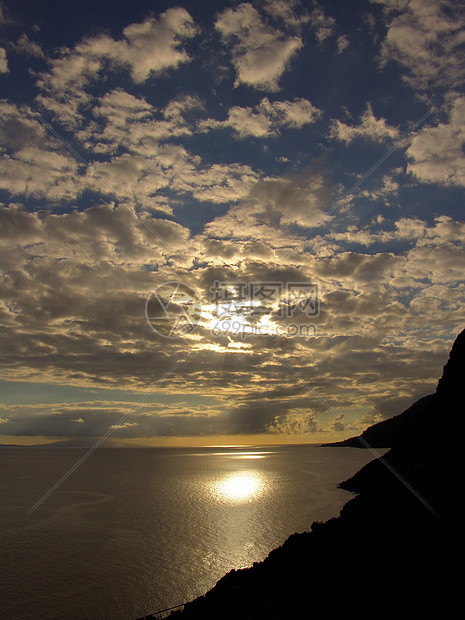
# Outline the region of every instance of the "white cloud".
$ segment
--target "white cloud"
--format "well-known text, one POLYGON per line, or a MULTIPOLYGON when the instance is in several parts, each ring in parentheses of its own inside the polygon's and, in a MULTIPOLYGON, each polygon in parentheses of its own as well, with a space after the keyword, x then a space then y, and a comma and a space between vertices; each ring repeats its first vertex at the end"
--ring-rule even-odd
POLYGON ((301 40, 296 36, 288 36, 263 22, 257 10, 250 3, 241 3, 234 9, 227 9, 221 13, 215 24, 226 43, 231 43, 232 61, 236 69, 236 85, 243 83, 262 90, 277 91, 279 87, 278 83, 281 76, 288 66, 292 57, 302 46, 301 40))
POLYGON ((197 34, 197 29, 189 13, 184 8, 169 8, 157 19, 151 18, 139 23, 130 24, 123 31, 123 39, 117 40, 105 34, 83 40, 72 49, 63 49, 60 56, 50 61, 51 72, 42 74, 39 84, 43 93, 36 99, 44 108, 54 113, 71 128, 80 124, 82 107, 87 105, 91 99, 84 89, 90 83, 96 81, 104 69, 128 68, 133 81, 137 83, 145 82, 152 74, 175 68, 181 64, 191 60, 181 43, 197 34))
POLYGON ((117 429, 121 429, 133 427, 138 426, 138 423, 124 422, 125 423, 112 425, 111 424, 110 428, 115 430, 117 429))
POLYGON ((371 105, 367 104, 367 110, 362 114, 359 125, 348 125, 338 120, 332 122, 330 133, 330 137, 348 144, 357 139, 366 139, 381 142, 387 139, 393 139, 399 136, 398 129, 387 124, 386 119, 382 118, 377 119, 374 115, 371 105))
POLYGON ((414 241, 417 247, 442 247, 448 245, 452 247, 461 247, 465 242, 465 223, 446 216, 438 216, 430 226, 426 221, 416 218, 401 218, 391 223, 391 229, 387 230, 380 227, 387 222, 383 217, 374 218, 373 222, 363 227, 353 225, 349 226, 345 232, 330 232, 329 236, 333 239, 350 243, 358 243, 367 247, 374 244, 385 243, 392 246, 392 242, 405 241, 414 241), (378 229, 374 231, 373 226, 378 229))
POLYGON ((78 137, 84 141, 85 146, 94 152, 112 155, 124 148, 138 156, 142 155, 152 160, 159 150, 159 143, 174 137, 192 134, 192 129, 185 120, 184 115, 189 111, 203 106, 197 97, 187 96, 175 99, 169 102, 164 109, 159 111, 142 98, 137 98, 119 87, 101 97, 93 108, 92 112, 96 122, 89 123, 86 128, 78 132, 78 137))
POLYGON ((337 49, 339 54, 343 53, 348 46, 350 45, 350 41, 346 35, 342 35, 340 36, 339 36, 336 43, 337 43, 337 49))
MULTIPOLYGON (((238 164, 215 164, 207 167, 199 157, 189 154, 184 147, 167 141, 171 137, 192 132, 183 119, 183 112, 199 105, 197 98, 186 97, 172 101, 161 112, 162 120, 153 119, 155 111, 145 100, 137 98, 121 90, 115 90, 103 97, 94 110, 96 119, 103 119, 104 123, 91 123, 77 135, 87 147, 111 157, 106 161, 91 161, 85 174, 79 174, 79 162, 49 136, 27 108, 19 109, 15 105, 0 101, 0 134, 5 151, 0 157, 0 187, 13 195, 37 198, 46 197, 51 204, 64 200, 70 202, 89 189, 112 200, 116 194, 127 202, 130 208, 142 207, 172 214, 172 208, 167 198, 159 194, 159 189, 168 188, 180 194, 189 193, 199 200, 217 204, 237 201, 248 193, 260 176, 250 166, 238 164), (114 155, 124 147, 127 153, 114 155)), ((299 122, 299 114, 290 110, 289 122, 299 122)))
POLYGON ((4 48, 0 47, 0 73, 5 73, 9 72, 6 52, 4 48))
POLYGON ((40 45, 35 42, 30 40, 25 32, 19 38, 14 46, 14 50, 25 55, 39 58, 43 58, 45 57, 40 45))
MULTIPOLYGON (((139 425, 120 432, 141 436, 222 432, 317 432, 321 429, 314 416, 317 405, 285 400, 270 407, 251 392, 263 383, 263 369, 266 362, 267 388, 287 388, 287 371, 270 362, 269 352, 280 346, 298 372, 311 373, 322 394, 331 393, 332 404, 339 409, 347 405, 345 394, 351 389, 364 407, 376 396, 407 395, 436 377, 446 359, 447 345, 414 337, 422 324, 434 325, 434 338, 464 321, 463 255, 464 224, 442 216, 429 228, 424 221, 400 219, 396 226, 398 236, 410 242, 411 249, 397 256, 391 251, 374 255, 342 250, 343 239, 334 255, 323 255, 316 249, 291 261, 292 266, 276 268, 275 248, 286 248, 290 239, 285 227, 273 229, 274 212, 303 197, 304 188, 318 181, 314 170, 312 178, 288 180, 287 187, 268 181, 240 205, 235 206, 209 229, 212 237, 187 238, 188 231, 167 220, 151 219, 150 224, 164 226, 162 233, 201 260, 196 271, 167 263, 150 235, 126 209, 103 205, 97 209, 58 215, 32 213, 18 206, 1 209, 2 265, 0 320, 7 341, 1 363, 9 366, 7 376, 13 379, 39 376, 43 379, 85 385, 144 386, 161 374, 173 357, 192 347, 191 356, 164 388, 209 393, 214 388, 226 397, 237 393, 238 373, 247 373, 250 382, 241 383, 247 402, 232 407, 227 417, 225 403, 206 413, 183 404, 157 413, 149 403, 131 422, 139 425), (214 279, 221 279, 222 259, 236 279, 300 281, 306 275, 321 285, 322 311, 317 327, 324 336, 299 341, 259 338, 241 355, 233 354, 209 333, 200 331, 194 340, 169 345, 156 339, 145 324, 143 310, 148 291, 171 278, 188 282, 201 294, 214 279), (221 239, 228 234, 227 221, 234 223, 235 240, 221 239), (160 272, 145 271, 144 264, 164 264, 160 272), (413 287, 418 290, 409 304, 405 301, 413 287), (275 234, 269 245, 266 234, 275 234), (199 250, 204 242, 205 255, 199 250)), ((49 419, 50 405, 44 405, 40 421, 29 410, 11 420, 13 434, 101 434, 127 411, 127 403, 86 404, 55 407, 49 419), (96 415, 100 407, 109 417, 96 415)), ((325 234, 320 248, 326 250, 335 240, 325 234)), ((12 409, 0 409, 0 415, 11 417, 12 409)), ((281 219, 294 219, 291 209, 281 219)))
POLYGON ((315 31, 315 36, 319 44, 323 42, 334 34, 336 25, 335 19, 331 17, 326 15, 320 7, 317 7, 312 10, 311 14, 311 18, 310 22, 315 31))
POLYGON ((269 431, 273 433, 283 434, 293 434, 314 433, 322 430, 318 422, 313 413, 302 411, 300 412, 291 412, 285 415, 276 416, 269 428, 269 431))
POLYGON ((406 154, 410 159, 407 169, 420 181, 430 183, 452 184, 461 186, 465 186, 465 156, 464 152, 465 138, 465 97, 458 97, 452 101, 448 123, 439 123, 436 127, 423 128, 412 140, 406 154))
POLYGON ((79 418, 72 419, 71 422, 76 423, 84 423, 84 422, 83 418, 79 417, 79 418))
POLYGON ((305 99, 298 99, 291 101, 280 101, 270 102, 268 98, 263 98, 259 104, 253 108, 236 106, 228 110, 228 118, 224 121, 217 121, 213 119, 204 120, 198 125, 202 129, 214 129, 230 127, 239 138, 252 137, 264 137, 277 136, 280 128, 287 127, 297 129, 307 124, 311 124, 321 117, 322 112, 305 99))
POLYGON ((178 192, 191 193, 196 199, 217 204, 235 202, 247 195, 258 179, 258 174, 247 165, 235 164, 223 165, 219 163, 206 168, 192 165, 184 167, 180 174, 173 177, 171 188, 178 192))
POLYGON ((186 10, 180 7, 167 9, 158 19, 151 18, 139 23, 130 24, 123 31, 123 39, 115 40, 106 34, 87 39, 77 44, 74 49, 63 52, 62 58, 52 62, 52 82, 59 88, 71 82, 96 74, 102 67, 102 61, 106 58, 117 65, 129 67, 133 80, 137 83, 145 82, 152 72, 159 72, 177 66, 190 60, 185 50, 181 47, 183 40, 191 38, 196 34, 197 30, 192 18, 186 10))
POLYGON ((143 82, 149 77, 150 73, 176 67, 180 64, 191 60, 186 52, 181 47, 182 40, 191 38, 196 34, 197 30, 191 17, 185 9, 178 7, 169 9, 160 16, 159 20, 150 19, 143 22, 127 26, 123 31, 127 44, 122 46, 114 55, 110 49, 109 55, 123 64, 126 63, 130 65, 132 78, 136 82, 143 82))
POLYGON ((310 21, 310 17, 307 11, 302 11, 298 0, 266 0, 263 6, 263 10, 269 15, 275 19, 284 23, 287 27, 298 28, 306 24, 310 21))
POLYGON ((404 66, 409 72, 407 79, 412 86, 425 92, 430 91, 432 86, 443 86, 454 89, 458 88, 463 83, 465 72, 465 59, 461 50, 465 41, 465 18, 461 1, 445 0, 439 2, 432 0, 416 0, 399 2, 392 0, 370 0, 375 3, 384 5, 387 14, 388 28, 382 48, 381 56, 382 64, 392 59, 404 66))
POLYGON ((70 157, 57 151, 57 146, 47 135, 39 122, 28 107, 12 104, 0 99, 0 166, 2 174, 0 176, 0 187, 14 195, 22 195, 34 197, 41 197, 46 196, 52 202, 62 199, 70 200, 75 198, 79 186, 76 161, 70 157))
POLYGON ((288 227, 297 224, 303 227, 315 225, 321 220, 322 215, 330 200, 332 188, 327 181, 325 171, 318 161, 300 174, 293 177, 262 179, 252 184, 238 205, 231 207, 227 213, 208 223, 205 230, 210 235, 221 239, 231 237, 235 239, 248 240, 255 242, 260 241, 278 248, 295 245, 298 241, 298 235, 289 233, 288 227))

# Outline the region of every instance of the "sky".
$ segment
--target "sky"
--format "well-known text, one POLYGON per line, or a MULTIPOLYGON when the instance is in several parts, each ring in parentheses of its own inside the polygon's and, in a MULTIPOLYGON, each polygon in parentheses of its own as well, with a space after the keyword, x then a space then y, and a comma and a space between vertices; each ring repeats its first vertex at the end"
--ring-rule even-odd
MULTIPOLYGON (((25 445, 61 441, 85 443, 111 432, 107 445, 149 445, 320 442, 344 438, 397 413, 434 389, 455 337, 465 326, 465 218, 464 211, 465 161, 465 6, 456 0, 357 0, 352 2, 304 0, 114 2, 0 1, 0 318, 1 324, 0 443, 25 445)), ((446 416, 437 420, 439 434, 453 433, 446 416)))

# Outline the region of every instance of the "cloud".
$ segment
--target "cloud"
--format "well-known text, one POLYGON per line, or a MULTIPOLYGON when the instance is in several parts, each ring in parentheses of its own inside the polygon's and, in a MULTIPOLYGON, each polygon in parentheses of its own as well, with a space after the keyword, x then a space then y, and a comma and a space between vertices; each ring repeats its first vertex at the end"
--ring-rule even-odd
POLYGON ((439 2, 428 0, 398 3, 393 0, 370 0, 374 3, 384 5, 386 14, 387 33, 382 45, 381 54, 381 61, 383 65, 392 59, 406 68, 408 72, 406 80, 414 88, 426 93, 434 87, 444 87, 448 89, 459 89, 463 82, 465 71, 465 56, 463 52, 465 18, 460 0, 446 0, 439 2))
MULTIPOLYGON (((96 102, 92 109, 92 114, 95 119, 77 134, 87 148, 96 153, 110 155, 120 153, 124 150, 132 153, 139 159, 143 156, 150 160, 150 167, 156 166, 160 168, 156 161, 160 158, 160 143, 170 140, 177 137, 191 135, 193 131, 186 121, 185 116, 188 112, 202 107, 202 103, 197 97, 187 96, 177 98, 169 102, 163 110, 158 110, 144 99, 136 97, 121 88, 117 88, 107 93, 96 102)), ((177 152, 188 154, 182 148, 178 147, 177 152)))
POLYGON ((303 411, 299 412, 295 412, 280 416, 276 416, 269 428, 269 432, 280 434, 295 434, 314 433, 320 431, 321 427, 313 413, 303 411))
POLYGON ((0 47, 0 73, 8 73, 9 69, 8 70, 8 65, 6 51, 4 48, 0 47))
POLYGON ((197 29, 189 13, 181 7, 169 9, 162 14, 158 21, 152 18, 140 23, 131 24, 122 31, 127 43, 114 52, 110 49, 108 55, 123 64, 127 63, 130 67, 133 80, 139 83, 145 81, 150 76, 151 72, 156 72, 175 67, 190 60, 189 56, 181 47, 182 41, 193 37, 197 33, 197 29))
POLYGON ((103 67, 102 62, 107 59, 118 66, 128 66, 132 78, 137 84, 146 81, 152 72, 160 72, 191 60, 182 46, 182 42, 193 37, 198 31, 189 13, 182 7, 167 9, 158 19, 150 18, 142 22, 130 24, 123 29, 123 39, 115 40, 104 34, 83 40, 72 49, 63 52, 61 58, 52 61, 52 71, 51 80, 54 87, 61 90, 69 83, 73 84, 77 81, 85 82, 86 77, 95 76, 103 67))
POLYGON ((134 82, 138 84, 145 82, 151 75, 175 68, 191 60, 189 56, 182 46, 183 42, 195 36, 197 29, 189 13, 181 7, 167 9, 158 19, 151 18, 139 23, 133 23, 123 29, 123 38, 117 41, 107 34, 103 34, 82 40, 72 49, 64 48, 58 57, 50 60, 50 72, 42 74, 38 84, 42 91, 36 100, 46 109, 55 113, 61 122, 73 129, 82 123, 82 110, 90 103, 91 98, 85 90, 88 85, 95 83, 104 70, 109 71, 127 68, 134 82))
POLYGON ((27 34, 23 33, 18 39, 16 43, 12 47, 16 52, 24 55, 43 59, 45 56, 39 44, 35 42, 30 40, 27 34))
POLYGON ((18 195, 34 197, 46 197, 51 202, 63 199, 71 200, 75 198, 79 184, 77 172, 78 167, 75 160, 58 152, 56 146, 48 136, 30 109, 26 106, 17 106, 4 100, 0 100, 0 129, 1 145, 0 149, 2 173, 0 177, 0 187, 13 195, 18 195))
MULTIPOLYGON (((392 248, 392 242, 402 242, 406 240, 418 241, 426 236, 427 232, 427 223, 417 218, 401 218, 393 223, 394 227, 389 230, 383 229, 375 230, 376 224, 373 222, 366 226, 362 226, 350 225, 345 232, 340 233, 336 232, 331 233, 331 237, 336 240, 359 244, 366 247, 369 247, 375 244, 390 244, 392 248)), ((376 223, 382 225, 385 221, 382 217, 378 220, 376 217, 376 223)))
MULTIPOLYGON (((91 123, 77 135, 88 148, 93 148, 108 159, 90 162, 88 168, 83 170, 79 162, 59 143, 47 133, 28 108, 0 101, 0 134, 4 151, 0 161, 3 173, 0 177, 0 188, 7 190, 11 195, 39 199, 46 196, 49 205, 63 201, 71 203, 88 190, 107 199, 124 199, 129 209, 153 210, 172 215, 172 208, 167 198, 159 193, 166 187, 181 196, 188 194, 199 200, 216 204, 235 202, 245 196, 260 177, 250 166, 238 164, 224 164, 204 165, 200 157, 190 154, 183 146, 169 142, 174 136, 192 133, 183 118, 183 114, 202 105, 196 97, 183 97, 173 100, 162 110, 161 119, 154 118, 155 110, 143 99, 138 98, 118 88, 103 97, 94 108, 95 119, 101 119, 101 124, 91 123)), ((291 123, 299 122, 299 113, 291 108, 288 117, 291 123)))
POLYGON ((234 9, 227 9, 220 14, 216 21, 215 26, 221 34, 224 42, 231 45, 232 61, 236 70, 236 86, 242 83, 261 90, 268 90, 272 92, 279 90, 279 79, 289 65, 291 59, 302 46, 302 40, 296 36, 289 36, 263 22, 257 10, 250 3, 241 3, 234 9))
POLYGON ((332 193, 332 187, 328 180, 324 162, 316 160, 306 169, 297 175, 285 177, 260 180, 252 185, 237 206, 230 208, 227 214, 208 223, 205 228, 206 234, 213 237, 258 241, 277 247, 293 246, 299 241, 299 235, 289 233, 288 228, 296 224, 305 227, 317 224, 329 203, 332 193))
MULTIPOLYGON (((420 206, 422 195, 417 181, 463 186, 463 98, 450 91, 438 125, 420 130, 410 143, 407 178, 398 164, 378 182, 372 177, 365 192, 352 198, 349 208, 320 223, 345 175, 324 140, 305 146, 292 132, 320 120, 322 112, 291 88, 281 102, 252 89, 277 91, 282 75, 310 35, 308 63, 332 44, 331 60, 352 41, 316 3, 262 0, 259 4, 236 3, 216 17, 216 34, 206 35, 197 48, 201 61, 221 38, 230 52, 237 84, 253 87, 226 93, 224 82, 216 91, 195 86, 197 74, 206 64, 192 63, 193 76, 177 90, 168 85, 155 93, 152 81, 196 59, 195 23, 183 9, 173 9, 122 30, 121 36, 105 34, 89 36, 49 58, 48 72, 29 74, 40 90, 39 101, 58 130, 69 129, 73 148, 88 160, 101 182, 37 121, 31 106, 0 101, 1 188, 10 194, 10 204, 0 205, 1 241, 0 318, 2 376, 11 380, 102 388, 102 401, 0 407, 4 427, 10 433, 55 436, 98 436, 115 426, 123 438, 232 433, 319 433, 324 423, 321 402, 296 387, 294 378, 272 354, 278 353, 351 423, 375 404, 381 412, 394 397, 406 402, 434 384, 447 357, 451 332, 465 324, 465 223, 457 217, 434 216, 420 206), (322 311, 311 320, 317 331, 304 338, 282 333, 248 337, 231 333, 213 335, 210 287, 216 279, 253 282, 316 282, 322 311), (184 281, 205 305, 197 330, 178 341, 166 341, 146 324, 145 303, 152 290, 167 281, 184 281), (141 404, 126 425, 118 423, 133 404, 114 401, 103 388, 124 389, 137 400, 189 351, 190 355, 155 391, 161 402, 141 404), (296 174, 278 174, 283 162, 298 167, 311 156, 310 165, 296 174), (134 210, 169 244, 169 248, 139 221, 134 210), (194 222, 199 235, 173 220, 176 214, 182 222, 194 222), (293 252, 303 233, 316 225, 310 236, 293 252), (199 131, 223 130, 221 134, 207 137, 199 131), (248 145, 230 139, 256 138, 248 145), (257 145, 260 138, 274 138, 267 144, 257 145), (313 156, 328 149, 327 159, 313 156)), ((370 104, 359 119, 333 121, 330 136, 350 146, 357 140, 380 142, 397 139, 398 129, 375 115, 370 104)), ((440 15, 445 34, 451 28, 446 13, 412 1, 386 13, 387 31, 403 15, 440 15)), ((5 49, 39 59, 40 49, 24 35, 5 49)), ((277 322, 278 309, 261 304, 254 317, 266 308, 270 326, 277 322)), ((456 213, 455 190, 447 194, 447 208, 456 213)), ((300 325, 308 318, 297 312, 286 320, 300 325)), ((398 57, 413 76, 414 60, 398 57)), ((342 427, 330 416, 327 421, 334 431, 342 427)))
POLYGON ((139 425, 138 424, 133 422, 134 423, 129 422, 125 422, 121 424, 115 424, 110 426, 110 428, 115 430, 118 429, 122 429, 134 427, 139 425))
POLYGON ((330 133, 330 137, 348 144, 358 139, 365 139, 380 142, 398 137, 399 135, 398 129, 387 124, 386 119, 382 118, 377 119, 374 115, 371 104, 367 104, 367 110, 362 114, 359 125, 348 125, 338 120, 334 120, 331 125, 330 133))
POLYGON ((329 427, 330 431, 337 432, 346 431, 348 430, 346 425, 344 422, 344 418, 345 418, 344 414, 342 414, 338 416, 340 417, 334 417, 329 427))
POLYGON ((325 14, 325 12, 318 6, 311 11, 310 22, 315 32, 315 36, 319 44, 321 44, 335 33, 336 23, 335 19, 325 14))
POLYGON ((278 22, 284 23, 287 27, 298 28, 306 24, 310 21, 310 16, 306 10, 301 11, 301 6, 299 0, 265 0, 263 7, 264 11, 278 22))
POLYGON ((448 122, 440 123, 435 127, 424 128, 415 135, 406 153, 409 159, 407 170, 417 179, 422 182, 448 185, 452 184, 460 186, 465 186, 465 156, 464 152, 465 138, 465 97, 458 97, 451 100, 448 122))
POLYGON ((231 164, 227 165, 217 164, 204 168, 198 165, 185 166, 180 174, 173 177, 171 188, 179 193, 189 193, 198 200, 217 204, 235 202, 246 196, 259 179, 258 175, 250 166, 239 164, 231 164))
POLYGON ((342 35, 338 37, 337 42, 337 50, 339 54, 342 54, 350 44, 350 42, 349 38, 345 35, 342 35))
POLYGON ((280 101, 270 102, 268 98, 263 98, 257 106, 251 107, 244 107, 236 106, 229 109, 226 121, 217 121, 213 119, 208 119, 200 122, 199 126, 201 130, 210 129, 232 128, 234 133, 238 138, 255 137, 260 138, 277 136, 281 128, 289 128, 298 129, 307 124, 311 124, 321 117, 322 112, 305 99, 298 99, 291 101, 280 101))

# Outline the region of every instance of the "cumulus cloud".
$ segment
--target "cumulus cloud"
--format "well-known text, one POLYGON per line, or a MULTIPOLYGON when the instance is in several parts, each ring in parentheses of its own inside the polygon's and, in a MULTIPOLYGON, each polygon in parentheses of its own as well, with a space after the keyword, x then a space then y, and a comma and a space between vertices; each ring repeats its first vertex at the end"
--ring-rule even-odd
POLYGON ((462 85, 465 73, 465 56, 463 52, 465 17, 461 0, 445 0, 441 2, 430 0, 396 2, 392 0, 370 0, 374 3, 384 5, 388 27, 387 33, 382 45, 381 60, 383 64, 392 59, 404 66, 408 72, 406 79, 415 88, 425 92, 435 86, 456 89, 462 85))
POLYGON ((382 118, 377 119, 374 115, 371 104, 367 104, 367 109, 362 115, 358 125, 348 125, 339 120, 333 121, 331 126, 330 137, 348 144, 358 139, 364 139, 379 142, 398 137, 399 133, 397 128, 388 125, 386 119, 382 118))
POLYGON ((44 129, 27 106, 19 106, 0 99, 0 111, 1 115, 0 126, 1 145, 0 150, 1 155, 0 164, 2 171, 0 178, 0 187, 15 195, 38 197, 46 196, 50 201, 75 198, 78 184, 77 165, 76 161, 67 155, 57 152, 56 146, 45 133, 44 129))
POLYGON ((340 417, 334 417, 329 427, 330 431, 336 432, 347 431, 347 427, 345 423, 344 422, 344 414, 342 414, 338 416, 340 417))
POLYGON ((62 57, 52 62, 52 73, 50 78, 54 87, 61 90, 69 84, 96 75, 102 68, 105 58, 120 66, 128 66, 133 80, 138 83, 143 82, 154 72, 159 72, 171 68, 176 68, 179 64, 189 61, 189 57, 182 47, 182 41, 193 37, 197 30, 191 17, 185 9, 179 7, 169 9, 160 15, 159 19, 151 18, 139 23, 133 23, 123 29, 123 39, 115 40, 107 35, 101 35, 81 41, 74 49, 63 52, 62 57))
POLYGON ((321 7, 316 6, 311 13, 310 22, 315 31, 315 36, 319 44, 321 44, 335 33, 336 23, 334 18, 326 14, 321 7))
POLYGON ((129 428, 133 427, 138 426, 137 422, 125 422, 121 424, 115 424, 110 426, 110 428, 115 430, 118 429, 122 429, 129 428))
POLYGON ((415 135, 407 151, 407 156, 410 160, 407 168, 419 181, 429 183, 450 184, 465 186, 465 156, 464 152, 465 136, 465 97, 457 97, 451 101, 448 122, 440 123, 435 127, 424 128, 415 135))
POLYGON ((313 413, 303 411, 301 412, 293 412, 283 416, 276 416, 269 428, 270 432, 281 434, 295 434, 314 433, 321 430, 321 426, 318 422, 313 413))
MULTIPOLYGON (((143 98, 136 97, 119 87, 107 93, 96 102, 92 109, 93 120, 83 129, 76 134, 82 140, 86 147, 97 153, 111 155, 125 151, 133 153, 137 157, 143 156, 151 160, 151 167, 161 158, 166 169, 166 156, 162 157, 158 152, 160 143, 181 136, 192 135, 192 129, 186 121, 185 116, 189 111, 202 108, 202 104, 199 98, 192 96, 183 96, 170 101, 163 110, 158 110, 143 98)), ((183 149, 178 147, 177 153, 187 153, 183 149)))
POLYGON ((196 34, 197 29, 190 15, 185 9, 179 7, 169 9, 160 15, 159 19, 149 18, 143 22, 130 24, 123 31, 123 39, 117 40, 105 34, 85 39, 77 44, 74 48, 62 50, 60 56, 50 60, 50 72, 42 74, 39 84, 43 91, 37 100, 46 109, 55 113, 62 123, 74 128, 82 122, 81 110, 90 102, 90 97, 85 90, 86 86, 96 81, 103 70, 127 68, 134 83, 144 83, 151 74, 173 69, 191 59, 181 45, 196 34))
POLYGON ((350 42, 347 36, 346 35, 342 35, 340 36, 339 36, 336 43, 337 43, 337 50, 339 54, 342 54, 350 44, 350 42))
POLYGON ((216 164, 204 168, 194 163, 183 168, 182 173, 174 177, 171 186, 175 190, 181 193, 188 192, 198 200, 218 204, 236 202, 248 194, 251 188, 257 183, 259 176, 250 166, 239 164, 216 164))
POLYGON ((375 244, 392 244, 392 242, 402 242, 408 240, 417 241, 424 238, 427 232, 427 223, 419 218, 401 218, 394 222, 394 227, 389 230, 383 229, 382 224, 386 221, 382 218, 377 219, 373 222, 366 226, 349 225, 346 231, 342 232, 335 232, 331 233, 331 237, 339 241, 346 241, 350 243, 356 243, 364 246, 369 247, 375 244))
MULTIPOLYGON (((28 108, 22 108, 4 101, 0 103, 2 114, 0 129, 4 151, 0 161, 3 173, 0 177, 0 187, 14 196, 40 198, 45 196, 50 204, 65 200, 71 202, 88 189, 107 198, 123 199, 132 210, 141 207, 172 214, 172 207, 159 190, 169 188, 180 195, 191 194, 197 199, 217 204, 237 201, 248 193, 251 187, 258 179, 258 174, 250 166, 237 164, 216 164, 206 167, 200 158, 189 153, 183 146, 171 143, 166 139, 191 132, 183 119, 183 113, 202 104, 195 98, 188 97, 172 100, 162 111, 162 119, 154 119, 155 111, 147 102, 119 89, 106 94, 95 107, 94 114, 97 119, 103 119, 103 125, 90 124, 77 135, 87 146, 106 156, 106 161, 91 161, 84 175, 80 163, 47 133, 28 108)), ((290 111, 289 122, 297 122, 290 111)))
POLYGON ((310 17, 307 11, 302 9, 299 0, 266 0, 263 6, 263 10, 270 16, 279 22, 283 23, 287 26, 296 28, 309 23, 310 17))
POLYGON ((39 44, 29 39, 28 35, 24 33, 18 38, 17 42, 13 45, 13 49, 17 52, 29 56, 39 58, 46 58, 39 44))
POLYGON ((7 59, 6 50, 2 47, 0 47, 0 73, 8 73, 9 69, 8 68, 8 63, 7 59))
POLYGON ((321 117, 322 112, 305 99, 298 99, 291 101, 280 101, 270 102, 268 98, 263 98, 260 103, 252 108, 236 106, 229 109, 227 118, 224 122, 211 119, 203 121, 199 124, 200 129, 212 129, 231 128, 238 138, 255 137, 262 138, 266 137, 277 136, 281 128, 291 128, 298 129, 307 124, 311 124, 321 117))
MULTIPOLYGON (((112 50, 110 45, 109 56, 123 64, 129 64, 132 77, 135 82, 143 82, 149 77, 150 73, 176 67, 181 63, 188 62, 189 56, 181 47, 181 42, 194 36, 197 30, 191 17, 185 9, 179 7, 169 9, 162 14, 158 21, 152 18, 141 23, 131 24, 122 31, 126 40, 126 44, 112 50)), ((96 41, 97 49, 101 46, 96 41)))
POLYGON ((297 36, 288 36, 279 30, 265 23, 256 9, 250 3, 243 3, 232 9, 227 9, 220 14, 215 24, 225 43, 231 45, 232 61, 236 70, 236 86, 241 83, 246 84, 261 90, 277 91, 279 87, 279 79, 286 69, 295 53, 302 47, 302 40, 297 36))
MULTIPOLYGON (((86 38, 49 60, 50 72, 39 75, 40 102, 72 132, 72 145, 85 155, 104 183, 78 162, 37 121, 30 107, 0 102, 0 185, 11 195, 11 203, 0 206, 1 235, 0 322, 3 355, 0 360, 4 378, 145 392, 187 353, 191 354, 157 390, 161 396, 179 394, 179 403, 141 405, 127 424, 119 424, 129 402, 89 402, 0 408, 4 428, 14 435, 99 436, 113 426, 123 438, 231 433, 318 433, 323 427, 322 406, 316 397, 305 396, 272 353, 278 352, 351 422, 375 402, 379 412, 393 394, 404 402, 433 387, 450 347, 450 333, 465 323, 464 247, 465 223, 442 214, 433 221, 430 214, 401 203, 402 169, 396 168, 354 200, 350 209, 318 228, 292 255, 286 255, 299 241, 302 230, 318 225, 334 198, 338 173, 328 160, 315 159, 297 175, 276 176, 274 163, 262 174, 255 152, 239 163, 234 158, 245 144, 228 142, 228 132, 210 138, 223 149, 224 159, 214 159, 202 131, 226 128, 238 139, 272 137, 317 121, 322 113, 305 98, 276 101, 243 89, 221 119, 197 96, 184 90, 170 100, 169 89, 156 96, 144 85, 153 77, 190 61, 185 43, 197 32, 192 19, 181 9, 171 9, 159 17, 128 26, 117 39, 104 34, 86 38), (285 333, 243 338, 236 334, 214 335, 210 329, 211 307, 210 287, 216 279, 251 282, 316 282, 320 289, 321 313, 312 319, 317 337, 296 338, 285 333), (145 320, 145 301, 153 289, 169 280, 188 283, 206 308, 196 331, 183 340, 168 342, 152 330, 145 320), (197 226, 210 217, 203 231, 194 236, 187 226, 174 221, 174 213, 197 226), (146 220, 156 235, 141 224, 134 212, 146 220), (355 226, 356 208, 363 210, 361 222, 355 226), (124 206, 113 204, 115 190, 124 206)), ((230 50, 238 84, 277 91, 280 78, 304 40, 303 27, 312 28, 322 50, 330 39, 341 53, 349 41, 314 1, 307 12, 297 2, 267 1, 258 4, 240 3, 218 15, 216 26, 230 50)), ((463 97, 450 93, 446 121, 420 131, 410 144, 408 170, 416 180, 462 185, 463 97)), ((397 138, 398 130, 368 108, 358 121, 334 121, 330 135, 350 146, 357 138, 380 142, 397 138)), ((40 50, 24 35, 8 49, 40 58, 40 50)), ((386 14, 390 25, 401 15, 423 10, 414 3, 399 4, 401 11, 386 14)), ((271 145, 264 162, 277 161, 271 145)), ((290 161, 295 154, 283 151, 281 161, 290 161)), ((338 420, 329 423, 333 432, 342 429, 338 420)), ((278 313, 267 308, 270 324, 278 313)), ((303 312, 291 318, 301 324, 303 312)))
POLYGON ((298 175, 261 180, 253 184, 238 205, 230 208, 228 213, 207 224, 205 231, 209 235, 221 238, 246 239, 268 243, 272 246, 283 247, 296 244, 299 237, 289 231, 288 227, 296 224, 305 227, 318 223, 331 198, 332 187, 328 182, 325 168, 322 162, 316 161, 298 175))

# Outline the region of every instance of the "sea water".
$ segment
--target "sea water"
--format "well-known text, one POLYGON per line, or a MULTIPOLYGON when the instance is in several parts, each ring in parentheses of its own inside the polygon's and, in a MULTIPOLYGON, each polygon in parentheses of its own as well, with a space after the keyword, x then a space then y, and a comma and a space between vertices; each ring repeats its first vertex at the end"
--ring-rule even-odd
POLYGON ((75 448, 1 448, 0 453, 0 619, 80 619, 131 620, 190 600, 206 592, 229 570, 245 567, 263 559, 292 533, 309 530, 313 521, 337 516, 340 509, 352 496, 336 486, 373 458, 368 450, 308 446, 211 447, 207 448, 98 449, 29 517, 28 511, 85 452, 75 448))

